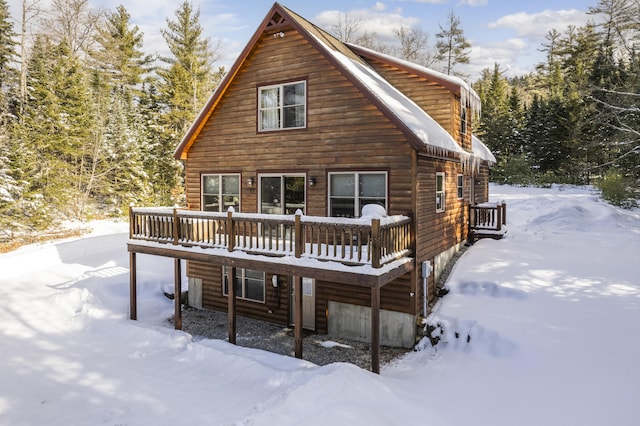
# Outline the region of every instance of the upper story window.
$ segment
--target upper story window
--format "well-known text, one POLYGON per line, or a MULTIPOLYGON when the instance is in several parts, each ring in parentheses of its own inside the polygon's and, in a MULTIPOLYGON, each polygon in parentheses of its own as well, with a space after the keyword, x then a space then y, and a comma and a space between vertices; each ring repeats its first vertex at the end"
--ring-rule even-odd
POLYGON ((306 127, 306 81, 299 81, 288 83, 260 87, 258 91, 258 122, 260 131, 270 131, 274 130, 302 128, 306 127))
POLYGON ((358 172, 352 173, 336 172, 329 174, 329 212, 331 217, 360 217, 363 206, 369 204, 377 204, 382 206, 387 209, 387 172, 358 172))
POLYGON ((460 119, 460 131, 461 135, 466 135, 467 131, 467 109, 462 103, 460 107, 461 108, 460 119))
POLYGON ((459 174, 457 176, 457 198, 459 199, 463 199, 464 193, 464 179, 463 175, 459 174))
POLYGON ((436 212, 443 212, 445 209, 445 174, 439 171, 436 175, 436 212))
POLYGON ((239 211, 240 203, 240 174, 207 174, 202 176, 202 201, 201 205, 203 211, 225 212, 230 207, 234 207, 235 211, 239 211))

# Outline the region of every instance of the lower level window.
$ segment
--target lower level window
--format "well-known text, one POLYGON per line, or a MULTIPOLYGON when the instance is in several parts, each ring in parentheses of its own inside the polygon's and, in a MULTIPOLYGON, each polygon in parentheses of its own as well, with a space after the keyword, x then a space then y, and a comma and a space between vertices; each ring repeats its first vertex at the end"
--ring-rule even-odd
MULTIPOLYGON (((265 274, 264 272, 241 268, 237 268, 234 286, 236 295, 239 298, 265 303, 265 274)), ((231 269, 230 267, 223 266, 223 294, 228 296, 228 290, 229 276, 231 269)))

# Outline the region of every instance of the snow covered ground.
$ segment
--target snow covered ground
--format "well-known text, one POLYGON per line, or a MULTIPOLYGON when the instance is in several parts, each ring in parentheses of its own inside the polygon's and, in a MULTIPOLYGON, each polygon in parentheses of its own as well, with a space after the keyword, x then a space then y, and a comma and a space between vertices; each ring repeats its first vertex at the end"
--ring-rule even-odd
POLYGON ((430 322, 444 324, 443 343, 434 348, 425 343, 418 350, 383 368, 379 376, 345 363, 319 367, 304 361, 213 340, 197 340, 174 329, 166 320, 172 313, 172 303, 161 292, 172 287, 172 261, 138 255, 139 322, 128 321, 128 284, 127 225, 103 222, 87 237, 29 246, 0 256, 0 425, 127 425, 224 424, 281 425, 308 424, 391 425, 638 425, 640 412, 640 212, 620 211, 600 201, 590 188, 559 187, 540 189, 492 186, 492 201, 507 200, 509 232, 503 241, 481 240, 463 255, 449 277, 450 293, 436 306, 430 322))

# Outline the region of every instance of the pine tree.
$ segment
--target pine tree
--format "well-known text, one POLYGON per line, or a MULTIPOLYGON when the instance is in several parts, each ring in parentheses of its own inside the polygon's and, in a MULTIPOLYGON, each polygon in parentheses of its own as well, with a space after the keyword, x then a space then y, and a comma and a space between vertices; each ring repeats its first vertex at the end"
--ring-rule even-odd
POLYGON ((15 71, 12 66, 16 53, 15 49, 16 43, 13 39, 16 35, 13 29, 13 25, 6 0, 0 0, 0 97, 2 97, 4 93, 7 84, 12 81, 15 76, 15 71))
POLYGON ((112 207, 117 214, 131 202, 138 203, 148 198, 150 190, 143 164, 143 142, 144 136, 141 124, 142 117, 139 105, 140 92, 138 88, 144 74, 148 72, 151 58, 142 52, 143 36, 138 27, 131 24, 129 14, 123 6, 119 6, 114 13, 108 14, 104 26, 98 28, 97 42, 99 47, 92 55, 96 63, 93 80, 93 90, 98 108, 101 112, 97 118, 98 123, 96 137, 99 142, 100 150, 94 158, 93 173, 96 178, 94 187, 103 202, 112 207))
POLYGON ((94 51, 92 56, 97 60, 101 70, 107 75, 119 86, 119 90, 132 91, 141 81, 143 75, 149 71, 152 58, 142 52, 143 42, 143 35, 137 26, 133 25, 130 20, 131 16, 123 5, 119 5, 114 13, 108 13, 104 25, 98 27, 96 40, 99 47, 94 51))
MULTIPOLYGON (((168 67, 158 70, 160 78, 159 91, 166 108, 161 120, 163 131, 155 158, 161 155, 170 156, 221 78, 222 70, 213 72, 213 64, 217 59, 219 46, 212 47, 210 40, 204 36, 199 20, 199 10, 194 10, 190 2, 184 1, 176 12, 176 21, 167 20, 168 29, 164 29, 162 33, 172 55, 161 59, 168 67)), ((163 178, 157 182, 156 192, 166 202, 175 203, 176 191, 179 187, 181 171, 178 163, 173 162, 161 173, 163 178)))
POLYGON ((89 194, 87 190, 88 168, 93 154, 92 137, 94 118, 92 99, 89 92, 85 74, 77 57, 71 53, 68 45, 64 43, 56 45, 44 36, 36 38, 27 78, 30 89, 30 98, 24 109, 23 120, 15 127, 12 142, 16 148, 12 149, 13 162, 19 171, 16 179, 28 183, 27 190, 24 195, 30 200, 34 198, 42 199, 51 209, 51 215, 79 218, 83 217, 89 194))
POLYGON ((447 22, 445 26, 440 25, 440 32, 436 34, 436 46, 437 52, 436 60, 445 62, 444 69, 446 74, 454 74, 454 69, 457 64, 465 64, 469 63, 469 50, 471 46, 464 36, 464 32, 460 25, 460 19, 451 10, 447 18, 447 22))

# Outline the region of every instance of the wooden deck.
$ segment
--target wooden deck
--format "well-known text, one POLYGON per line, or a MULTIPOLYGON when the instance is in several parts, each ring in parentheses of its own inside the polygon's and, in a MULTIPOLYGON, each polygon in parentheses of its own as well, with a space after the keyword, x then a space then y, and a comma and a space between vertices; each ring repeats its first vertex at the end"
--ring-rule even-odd
MULTIPOLYGON (((128 244, 130 255, 130 319, 137 319, 136 284, 136 254, 141 253, 173 258, 175 267, 174 279, 176 295, 181 293, 181 260, 221 263, 229 268, 233 278, 237 268, 246 268, 293 277, 295 289, 295 314, 294 325, 296 357, 302 358, 302 276, 352 286, 369 288, 371 296, 371 327, 372 371, 379 374, 380 336, 380 291, 382 287, 414 269, 415 238, 412 219, 405 216, 352 219, 296 215, 274 215, 227 212, 223 213, 192 211, 175 208, 130 208, 130 238, 128 244)), ((491 235, 502 237, 506 222, 506 203, 493 204, 470 205, 470 238, 476 239, 491 235)), ((236 343, 234 286, 229 286, 228 308, 229 326, 229 342, 236 343)), ((175 327, 182 328, 180 298, 175 296, 175 327)))
POLYGON ((506 232, 506 203, 503 201, 499 203, 484 203, 470 206, 470 225, 469 240, 472 242, 482 238, 486 238, 501 239, 506 232))
POLYGON ((405 216, 365 219, 349 219, 329 217, 311 217, 300 214, 292 215, 251 214, 230 212, 222 213, 194 211, 166 208, 130 208, 130 239, 206 249, 226 249, 230 252, 238 251, 248 254, 277 257, 292 256, 298 259, 303 258, 337 262, 352 266, 369 265, 375 269, 412 254, 412 244, 411 219, 405 216))
MULTIPOLYGON (((371 295, 371 324, 372 372, 380 372, 380 288, 414 269, 412 220, 405 216, 365 219, 349 219, 326 217, 307 217, 300 214, 289 215, 246 214, 230 212, 225 214, 166 208, 130 208, 130 239, 127 246, 130 256, 130 319, 137 319, 136 254, 141 253, 174 258, 174 291, 177 296, 181 291, 181 259, 203 262, 219 262, 230 268, 230 276, 235 277, 236 268, 245 268, 286 275, 294 277, 295 295, 295 316, 294 320, 295 356, 302 359, 302 276, 360 287, 367 287, 371 295)), ((229 342, 236 343, 236 298, 233 286, 229 286, 228 309, 228 325, 229 342)), ((175 296, 175 328, 182 329, 180 298, 175 296)))

